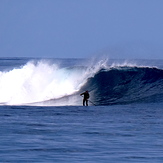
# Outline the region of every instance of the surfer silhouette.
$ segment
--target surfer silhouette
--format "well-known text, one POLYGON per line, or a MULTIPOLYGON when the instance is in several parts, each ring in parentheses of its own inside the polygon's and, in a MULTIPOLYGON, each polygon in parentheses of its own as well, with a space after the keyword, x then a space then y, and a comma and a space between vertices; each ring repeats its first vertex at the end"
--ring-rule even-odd
POLYGON ((89 93, 90 92, 86 91, 80 94, 81 96, 84 95, 83 102, 83 106, 85 106, 85 103, 87 107, 88 105, 89 93))

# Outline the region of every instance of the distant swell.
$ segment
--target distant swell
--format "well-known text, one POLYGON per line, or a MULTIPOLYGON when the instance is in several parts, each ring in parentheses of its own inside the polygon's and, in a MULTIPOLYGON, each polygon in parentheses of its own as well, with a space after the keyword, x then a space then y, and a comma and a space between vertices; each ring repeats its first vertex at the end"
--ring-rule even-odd
POLYGON ((97 105, 123 104, 131 103, 136 102, 158 102, 163 101, 163 70, 155 68, 143 67, 129 67, 126 66, 122 67, 116 67, 109 69, 102 69, 96 73, 94 77, 88 79, 87 83, 86 83, 82 89, 83 90, 87 90, 91 91, 92 101, 97 105))

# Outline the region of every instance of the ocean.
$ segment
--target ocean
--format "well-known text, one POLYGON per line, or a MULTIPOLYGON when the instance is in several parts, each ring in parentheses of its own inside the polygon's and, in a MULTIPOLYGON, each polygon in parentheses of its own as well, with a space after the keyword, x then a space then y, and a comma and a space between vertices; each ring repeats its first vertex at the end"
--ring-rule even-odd
POLYGON ((75 163, 79 162, 90 163, 115 163, 126 163, 130 162, 141 163, 163 163, 163 69, 163 60, 114 60, 94 58, 90 59, 50 59, 28 58, 0 58, 0 162, 4 163, 35 162, 55 163, 56 162, 63 163, 68 162, 75 163), (80 94, 87 90, 90 92, 89 106, 82 106, 82 98, 80 94))

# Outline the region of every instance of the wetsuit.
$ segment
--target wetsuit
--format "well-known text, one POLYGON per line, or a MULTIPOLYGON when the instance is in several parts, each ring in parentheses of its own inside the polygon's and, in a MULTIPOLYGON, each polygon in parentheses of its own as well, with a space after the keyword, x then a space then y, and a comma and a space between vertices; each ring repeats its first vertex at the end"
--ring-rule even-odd
POLYGON ((87 90, 86 92, 85 92, 79 95, 84 95, 83 102, 83 106, 85 106, 85 103, 87 107, 88 105, 89 94, 87 90))

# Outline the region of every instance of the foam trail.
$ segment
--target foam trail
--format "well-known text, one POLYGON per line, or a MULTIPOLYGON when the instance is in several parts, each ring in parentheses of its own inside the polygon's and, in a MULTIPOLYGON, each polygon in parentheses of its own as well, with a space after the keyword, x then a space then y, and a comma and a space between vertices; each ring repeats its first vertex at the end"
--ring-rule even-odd
POLYGON ((11 105, 16 105, 21 104, 32 103, 41 101, 45 101, 51 99, 55 99, 70 95, 80 90, 80 89, 84 84, 88 78, 92 76, 97 72, 100 67, 101 62, 96 66, 84 67, 64 67, 60 68, 57 64, 49 64, 43 60, 38 62, 29 62, 25 65, 19 68, 16 68, 7 72, 0 72, 0 103, 11 105))

